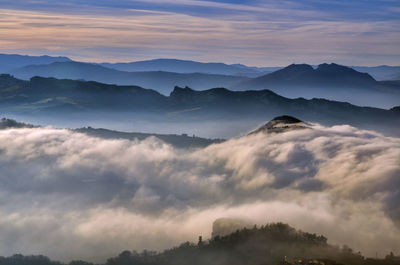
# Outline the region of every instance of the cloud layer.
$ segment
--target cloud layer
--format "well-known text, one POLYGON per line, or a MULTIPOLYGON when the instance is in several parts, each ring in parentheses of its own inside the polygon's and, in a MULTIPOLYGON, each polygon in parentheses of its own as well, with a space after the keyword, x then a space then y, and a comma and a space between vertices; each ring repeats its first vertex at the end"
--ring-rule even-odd
POLYGON ((163 249, 187 240, 195 241, 198 235, 210 236, 212 222, 220 217, 243 218, 259 224, 277 221, 287 222, 296 227, 307 231, 326 234, 332 243, 349 244, 368 255, 393 251, 400 247, 400 139, 387 137, 368 131, 362 131, 349 126, 324 127, 316 125, 311 129, 293 131, 275 135, 257 134, 234 139, 197 150, 176 149, 155 138, 149 138, 143 141, 105 140, 66 130, 47 128, 1 130, 0 135, 0 242, 1 256, 18 252, 44 254, 57 259, 85 258, 90 260, 101 252, 105 256, 114 254, 124 249, 163 249))

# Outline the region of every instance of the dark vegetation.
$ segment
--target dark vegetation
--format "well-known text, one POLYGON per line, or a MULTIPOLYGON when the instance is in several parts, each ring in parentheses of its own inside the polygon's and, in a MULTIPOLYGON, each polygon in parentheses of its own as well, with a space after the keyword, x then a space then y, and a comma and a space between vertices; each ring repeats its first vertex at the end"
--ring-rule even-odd
POLYGON ((266 124, 255 130, 249 133, 250 134, 256 134, 261 132, 266 133, 279 133, 294 130, 302 129, 311 128, 309 125, 298 119, 294 117, 286 115, 285 115, 274 118, 266 124))
MULTIPOLYGON (((384 259, 377 259, 365 258, 360 253, 356 253, 348 246, 340 247, 329 245, 325 236, 303 232, 295 229, 286 224, 277 223, 249 229, 245 228, 226 236, 216 236, 206 242, 200 237, 197 244, 186 242, 177 247, 159 253, 146 250, 140 253, 133 251, 124 251, 117 256, 107 260, 105 265, 196 265, 202 264, 219 265, 229 265, 298 264, 328 264, 359 265, 400 265, 400 258, 391 253, 384 259)), ((14 255, 10 257, 0 257, 0 265, 60 265, 63 263, 52 261, 43 256, 30 256, 14 255)), ((71 261, 68 265, 92 265, 84 261, 71 261)))
POLYGON ((33 128, 37 126, 35 126, 30 124, 18 122, 17 121, 12 119, 2 118, 0 121, 0 129, 18 128, 33 128))

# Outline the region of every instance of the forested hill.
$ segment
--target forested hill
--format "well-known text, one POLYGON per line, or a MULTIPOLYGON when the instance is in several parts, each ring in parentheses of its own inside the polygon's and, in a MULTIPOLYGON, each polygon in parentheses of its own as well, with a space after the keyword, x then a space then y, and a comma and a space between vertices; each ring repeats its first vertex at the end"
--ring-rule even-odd
MULTIPOLYGON (((223 237, 217 236, 207 241, 203 241, 201 236, 197 244, 186 242, 177 247, 159 253, 145 250, 141 254, 134 251, 124 251, 116 257, 107 260, 105 265, 196 265, 202 264, 217 265, 227 265, 296 264, 312 264, 337 265, 341 264, 352 265, 400 265, 400 259, 391 253, 384 259, 371 259, 365 258, 359 253, 354 253, 352 249, 347 246, 339 247, 328 244, 328 240, 323 236, 300 231, 282 223, 277 223, 249 229, 242 229, 223 237)), ((0 257, 0 265, 62 265, 62 263, 53 261, 43 256, 29 256, 16 255, 9 257, 0 257)), ((91 265, 93 264, 83 261, 72 261, 68 265, 91 265)))

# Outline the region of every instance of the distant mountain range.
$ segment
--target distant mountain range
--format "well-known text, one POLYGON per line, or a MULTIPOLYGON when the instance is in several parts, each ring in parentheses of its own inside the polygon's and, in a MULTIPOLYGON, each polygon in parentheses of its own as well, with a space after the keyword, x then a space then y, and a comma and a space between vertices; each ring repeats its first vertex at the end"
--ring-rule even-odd
POLYGON ((108 84, 125 85, 134 85, 155 90, 165 95, 169 94, 175 86, 190 87, 196 90, 204 90, 217 87, 224 87, 233 90, 258 90, 269 89, 281 95, 292 98, 301 97, 310 99, 315 97, 350 102, 357 105, 389 108, 400 104, 400 83, 393 81, 377 81, 367 73, 361 73, 351 68, 334 64, 321 64, 315 69, 310 65, 303 64, 299 65, 294 64, 271 73, 255 78, 236 76, 196 73, 178 73, 157 71, 147 72, 125 72, 94 64, 74 62, 56 62, 51 64, 26 66, 9 72, 16 77, 27 80, 33 76, 52 77, 66 79, 94 81, 108 84))
POLYGON ((400 80, 400 66, 389 66, 383 65, 381 66, 366 67, 364 66, 354 66, 350 67, 360 72, 364 72, 370 74, 375 79, 380 81, 387 80, 400 80))
POLYGON ((117 70, 94 64, 74 62, 55 62, 55 63, 43 65, 32 65, 13 70, 9 72, 16 77, 27 80, 35 76, 61 78, 79 80, 95 81, 109 84, 126 85, 135 85, 156 90, 161 93, 167 95, 173 90, 174 86, 189 86, 201 90, 208 89, 214 87, 229 87, 239 82, 247 79, 246 77, 198 73, 179 73, 158 71, 138 72, 126 72, 117 70))
POLYGON ((203 73, 212 74, 231 75, 251 77, 256 77, 266 73, 276 71, 282 67, 251 67, 239 64, 234 64, 230 65, 222 63, 204 63, 186 60, 168 59, 156 59, 152 60, 124 63, 103 63, 99 65, 122 71, 134 72, 151 71, 163 71, 181 73, 203 73))
MULTIPOLYGON (((196 148, 205 147, 214 143, 219 143, 225 140, 220 139, 211 139, 203 138, 195 136, 190 136, 186 134, 176 135, 178 134, 161 134, 151 133, 129 132, 124 132, 100 128, 84 127, 85 128, 74 129, 73 131, 86 134, 90 136, 105 139, 111 139, 144 140, 149 137, 155 137, 161 140, 166 143, 171 145, 177 148, 196 148)), ((13 119, 1 118, 0 121, 0 130, 6 129, 25 128, 36 128, 41 127, 30 124, 19 122, 13 119)))
POLYGON ((293 115, 302 119, 327 125, 342 124, 348 124, 363 128, 373 129, 394 135, 400 135, 400 113, 395 109, 389 110, 367 107, 360 107, 346 103, 321 99, 291 99, 280 96, 270 90, 250 91, 232 91, 222 88, 218 88, 201 91, 197 91, 187 87, 186 88, 176 87, 169 96, 165 96, 153 90, 143 88, 136 86, 120 86, 91 82, 36 77, 28 81, 23 81, 7 75, 0 75, 0 100, 2 113, 17 113, 27 115, 50 115, 58 117, 72 113, 90 114, 101 113, 122 113, 130 115, 143 115, 144 119, 150 119, 161 121, 175 120, 195 122, 226 120, 255 119, 264 120, 268 118, 284 114, 293 115))
POLYGON ((342 86, 361 87, 371 87, 377 85, 377 81, 368 74, 366 73, 361 73, 351 68, 335 64, 321 64, 315 70, 311 65, 303 64, 292 64, 292 65, 263 76, 245 81, 238 86, 249 86, 257 88, 261 88, 265 86, 283 86, 287 87, 292 86, 299 87, 297 86, 320 87, 338 87, 342 86))
POLYGON ((333 64, 322 64, 314 69, 311 65, 303 64, 294 64, 269 74, 264 75, 256 78, 245 80, 231 87, 234 90, 256 90, 269 89, 281 95, 293 98, 299 97, 312 98, 324 98, 349 102, 359 105, 367 106, 391 107, 400 104, 400 84, 393 81, 387 82, 377 81, 369 74, 359 72, 351 68, 331 63, 333 64))
MULTIPOLYGON (((390 108, 400 104, 400 82, 395 80, 383 81, 378 81, 369 74, 357 71, 352 68, 335 64, 322 64, 318 66, 313 66, 305 64, 293 64, 284 68, 265 68, 249 67, 242 65, 230 65, 219 63, 206 63, 169 59, 161 59, 129 63, 101 64, 74 62, 65 57, 30 57, 15 55, 3 55, 6 61, 15 58, 13 66, 31 62, 44 63, 19 67, 6 71, 16 77, 27 80, 35 76, 102 82, 106 84, 127 85, 133 85, 155 90, 167 96, 175 86, 183 87, 187 86, 197 90, 205 90, 217 87, 223 87, 236 91, 269 89, 283 96, 291 98, 303 97, 308 99, 321 98, 347 102, 361 106, 370 106, 384 108, 390 108)), ((400 77, 400 67, 378 66, 380 67, 353 67, 362 71, 370 70, 374 75, 395 77, 398 69, 400 77)), ((3 60, 2 65, 6 65, 3 60)))
POLYGON ((48 64, 56 62, 65 62, 72 61, 68 58, 66 57, 62 57, 40 56, 32 56, 13 54, 0 54, 0 73, 7 73, 12 70, 18 68, 30 65, 39 65, 48 64))
MULTIPOLYGON (((242 76, 254 78, 284 68, 279 66, 271 67, 252 67, 241 64, 205 63, 187 60, 169 59, 155 59, 153 60, 140 61, 124 63, 100 63, 99 65, 116 70, 128 72, 137 72, 158 71, 182 73, 198 73, 242 76)), ((68 62, 73 60, 66 57, 36 56, 30 56, 14 54, 0 54, 0 73, 7 73, 21 67, 32 65, 37 65, 48 64, 56 62, 68 62)), ((388 80, 400 80, 400 66, 390 66, 383 65, 370 67, 364 66, 350 66, 354 69, 361 72, 370 74, 373 78, 379 81, 388 80)))

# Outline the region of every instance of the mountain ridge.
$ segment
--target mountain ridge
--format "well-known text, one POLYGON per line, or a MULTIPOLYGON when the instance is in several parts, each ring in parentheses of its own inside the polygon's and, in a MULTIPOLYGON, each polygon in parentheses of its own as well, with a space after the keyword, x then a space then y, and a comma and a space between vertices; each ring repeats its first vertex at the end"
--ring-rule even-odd
POLYGON ((243 77, 224 75, 196 73, 179 73, 159 71, 133 72, 125 72, 109 68, 96 64, 76 62, 56 62, 48 65, 36 65, 23 67, 9 72, 11 74, 19 78, 26 80, 34 76, 51 77, 65 79, 95 81, 109 84, 126 85, 135 85, 156 90, 164 94, 169 94, 173 87, 177 85, 184 86, 191 86, 197 89, 206 89, 215 86, 229 86, 247 78, 243 77))
POLYGON ((357 105, 366 105, 370 104, 376 107, 388 107, 396 105, 400 102, 400 85, 394 81, 380 82, 376 81, 372 76, 367 73, 361 73, 349 67, 332 63, 328 64, 324 63, 314 69, 311 65, 303 64, 293 64, 272 73, 255 78, 242 81, 229 88, 235 90, 257 90, 268 89, 286 97, 293 98, 302 97, 310 99, 313 98, 325 98, 340 101, 347 101, 357 105))
POLYGON ((134 72, 153 71, 164 71, 180 73, 204 73, 211 74, 234 75, 250 77, 255 77, 277 69, 280 67, 251 67, 240 64, 228 64, 217 62, 199 62, 191 60, 185 60, 162 58, 157 59, 123 63, 100 63, 100 65, 110 68, 122 71, 134 72))
POLYGON ((342 85, 342 81, 349 81, 354 83, 345 82, 345 85, 355 85, 352 83, 367 85, 376 85, 377 81, 373 77, 366 73, 361 73, 351 68, 332 63, 330 64, 325 63, 319 65, 315 70, 311 65, 305 64, 293 64, 272 73, 255 78, 248 81, 244 81, 241 85, 245 85, 245 87, 251 87, 255 88, 259 87, 263 87, 276 84, 290 86, 317 86, 322 85, 330 87, 338 85, 342 85))
POLYGON ((27 115, 45 114, 58 115, 72 113, 95 113, 100 111, 114 113, 121 112, 139 115, 149 115, 163 121, 172 119, 184 121, 216 121, 220 119, 256 119, 260 121, 285 114, 295 116, 300 119, 327 125, 348 124, 358 127, 385 131, 390 129, 392 134, 400 135, 400 116, 397 109, 388 110, 370 107, 360 107, 348 103, 316 98, 312 99, 297 98, 292 99, 281 96, 270 90, 234 91, 223 88, 216 88, 199 91, 186 87, 176 87, 168 97, 156 91, 136 86, 122 86, 103 84, 98 82, 36 77, 28 81, 21 81, 4 75, 0 77, 0 95, 1 111, 8 113, 23 113, 27 115), (13 81, 9 87, 1 85, 4 78, 9 83, 11 78, 13 81))

